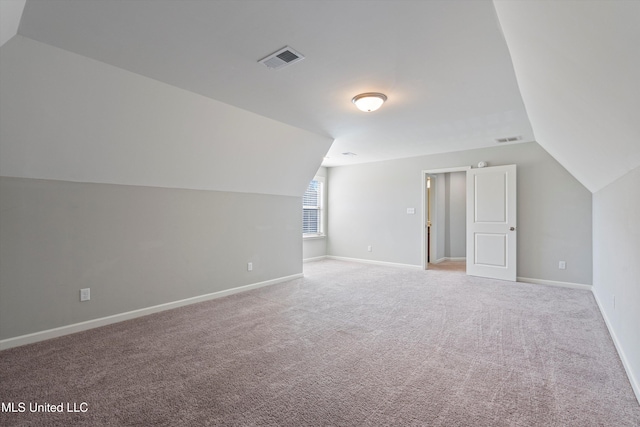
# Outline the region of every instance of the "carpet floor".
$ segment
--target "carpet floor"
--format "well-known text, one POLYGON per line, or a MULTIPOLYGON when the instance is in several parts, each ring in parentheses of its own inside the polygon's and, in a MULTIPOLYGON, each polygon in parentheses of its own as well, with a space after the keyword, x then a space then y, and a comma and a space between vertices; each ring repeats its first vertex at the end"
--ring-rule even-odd
POLYGON ((103 426, 119 425, 164 426, 640 426, 640 409, 591 292, 470 277, 461 272, 425 271, 325 260, 306 264, 304 278, 0 352, 0 397, 3 407, 25 405, 25 412, 0 412, 1 426, 103 426), (64 412, 31 412, 32 405, 64 405, 64 412))

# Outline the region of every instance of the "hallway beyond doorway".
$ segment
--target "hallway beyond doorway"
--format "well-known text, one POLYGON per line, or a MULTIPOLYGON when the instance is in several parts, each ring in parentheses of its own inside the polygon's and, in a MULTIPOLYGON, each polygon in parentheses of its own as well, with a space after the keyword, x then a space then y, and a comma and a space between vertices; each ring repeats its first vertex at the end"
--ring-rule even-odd
POLYGON ((449 260, 436 263, 428 263, 428 270, 447 271, 453 272, 457 272, 466 273, 466 261, 454 261, 449 260))

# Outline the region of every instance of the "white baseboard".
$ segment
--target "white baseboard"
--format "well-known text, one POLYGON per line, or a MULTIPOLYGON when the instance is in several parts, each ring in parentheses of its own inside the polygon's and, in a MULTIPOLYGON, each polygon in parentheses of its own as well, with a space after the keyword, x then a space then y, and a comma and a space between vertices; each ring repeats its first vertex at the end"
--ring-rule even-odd
POLYGON ((82 322, 51 329, 11 338, 0 340, 0 350, 7 349, 41 341, 66 335, 139 317, 204 301, 220 298, 226 296, 296 279, 304 277, 301 273, 256 283, 242 286, 207 294, 149 307, 82 322))
POLYGON ((327 259, 327 258, 326 254, 325 256, 321 256, 317 257, 303 259, 303 263, 318 261, 322 260, 327 259))
POLYGON ((328 256, 325 258, 330 259, 344 261, 370 264, 386 266, 402 267, 403 268, 422 269, 422 266, 418 265, 405 264, 380 261, 363 259, 353 258, 334 256, 328 256))
POLYGON ((604 309, 602 304, 595 291, 592 291, 595 300, 606 325, 615 347, 617 351, 631 385, 639 404, 640 404, 640 378, 636 376, 628 361, 628 359, 619 341, 604 309))
POLYGON ((546 285, 560 287, 570 288, 574 289, 591 290, 593 286, 589 285, 576 283, 557 281, 538 279, 522 277, 517 277, 516 281, 526 283, 546 285))

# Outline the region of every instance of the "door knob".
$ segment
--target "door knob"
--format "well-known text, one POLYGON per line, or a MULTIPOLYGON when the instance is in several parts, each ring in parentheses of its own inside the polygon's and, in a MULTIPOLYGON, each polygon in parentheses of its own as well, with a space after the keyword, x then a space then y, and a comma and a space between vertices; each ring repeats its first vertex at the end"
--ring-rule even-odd
POLYGON ((510 231, 515 231, 516 228, 514 227, 510 227, 510 231))

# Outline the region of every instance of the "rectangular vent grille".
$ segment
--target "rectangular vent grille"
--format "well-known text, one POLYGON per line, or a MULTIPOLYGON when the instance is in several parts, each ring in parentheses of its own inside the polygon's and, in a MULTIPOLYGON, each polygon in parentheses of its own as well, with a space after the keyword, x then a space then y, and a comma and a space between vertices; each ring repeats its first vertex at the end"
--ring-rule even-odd
POLYGON ((515 136, 517 137, 513 137, 499 138, 495 140, 497 143, 501 143, 512 142, 520 140, 522 138, 519 136, 515 136))
POLYGON ((280 69, 286 66, 300 61, 306 58, 301 54, 288 46, 287 46, 279 50, 258 61, 260 63, 262 63, 270 69, 280 69))

